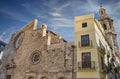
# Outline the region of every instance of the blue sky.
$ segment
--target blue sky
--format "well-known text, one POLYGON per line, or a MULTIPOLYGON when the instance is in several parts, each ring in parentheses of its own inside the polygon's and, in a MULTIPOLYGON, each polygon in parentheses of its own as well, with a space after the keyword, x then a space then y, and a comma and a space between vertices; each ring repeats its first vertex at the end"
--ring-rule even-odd
MULTIPOLYGON (((85 14, 94 13, 97 20, 99 17, 99 13, 98 15, 101 0, 0 0, 0 40, 2 40, 8 43, 11 36, 11 34, 19 29, 31 21, 38 18, 39 22, 37 27, 39 28, 42 23, 46 23, 48 27, 48 29, 53 31, 59 35, 60 35, 65 39, 68 41, 73 41, 74 39, 74 16, 84 15, 85 14)), ((114 19, 114 23, 115 29, 118 35, 118 39, 120 39, 120 4, 120 0, 102 0, 103 6, 104 7, 106 8, 108 15, 112 17, 114 19)), ((119 41, 119 45, 120 44, 120 40, 119 41)))

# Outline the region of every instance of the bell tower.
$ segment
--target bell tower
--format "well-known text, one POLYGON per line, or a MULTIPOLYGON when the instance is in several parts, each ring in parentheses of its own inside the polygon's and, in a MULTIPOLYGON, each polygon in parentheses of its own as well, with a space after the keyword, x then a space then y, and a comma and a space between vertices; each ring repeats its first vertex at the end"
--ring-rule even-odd
POLYGON ((110 18, 107 14, 105 8, 104 8, 101 6, 99 10, 100 18, 99 19, 101 20, 99 20, 101 23, 105 32, 110 31, 115 32, 114 29, 113 23, 113 19, 110 18))
POLYGON ((100 5, 99 14, 100 18, 99 16, 99 22, 100 22, 104 30, 105 36, 108 41, 113 49, 116 48, 118 49, 117 36, 117 35, 114 29, 113 20, 111 17, 110 18, 106 12, 106 9, 101 6, 100 5))

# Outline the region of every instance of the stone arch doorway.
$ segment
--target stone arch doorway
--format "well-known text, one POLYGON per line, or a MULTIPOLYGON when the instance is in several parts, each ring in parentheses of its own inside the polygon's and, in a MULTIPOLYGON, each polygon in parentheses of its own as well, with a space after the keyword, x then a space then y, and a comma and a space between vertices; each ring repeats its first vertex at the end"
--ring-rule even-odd
POLYGON ((32 76, 31 76, 29 77, 27 78, 29 79, 36 79, 32 76))
POLYGON ((60 77, 57 79, 67 79, 64 77, 60 77))
POLYGON ((45 76, 40 79, 49 79, 45 76))

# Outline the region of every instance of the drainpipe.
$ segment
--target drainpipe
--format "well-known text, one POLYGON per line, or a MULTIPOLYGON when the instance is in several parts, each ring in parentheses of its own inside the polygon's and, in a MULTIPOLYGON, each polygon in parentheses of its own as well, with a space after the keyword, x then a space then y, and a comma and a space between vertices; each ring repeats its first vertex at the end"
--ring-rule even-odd
POLYGON ((72 46, 73 51, 72 58, 72 79, 74 79, 74 50, 75 46, 73 44, 72 46))

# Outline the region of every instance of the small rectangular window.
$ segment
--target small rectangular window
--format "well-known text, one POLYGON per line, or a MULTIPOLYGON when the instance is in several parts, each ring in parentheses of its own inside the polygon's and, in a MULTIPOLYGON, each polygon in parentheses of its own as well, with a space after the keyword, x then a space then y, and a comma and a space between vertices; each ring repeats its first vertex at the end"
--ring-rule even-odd
POLYGON ((83 28, 87 27, 87 23, 85 22, 86 23, 82 23, 82 28, 83 28))

